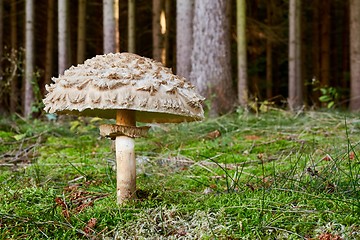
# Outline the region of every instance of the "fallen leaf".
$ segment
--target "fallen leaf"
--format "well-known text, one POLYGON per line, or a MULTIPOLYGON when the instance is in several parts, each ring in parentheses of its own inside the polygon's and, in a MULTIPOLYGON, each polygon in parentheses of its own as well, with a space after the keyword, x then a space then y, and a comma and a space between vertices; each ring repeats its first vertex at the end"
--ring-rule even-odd
POLYGON ((352 150, 349 154, 349 158, 350 160, 354 160, 356 156, 354 152, 352 150))
POLYGON ((262 137, 260 137, 256 135, 248 135, 244 137, 246 140, 258 140, 262 137))
POLYGON ((219 130, 215 130, 211 132, 210 132, 206 135, 206 139, 208 139, 212 140, 217 138, 221 136, 221 132, 219 130))
POLYGON ((324 161, 329 161, 333 160, 331 156, 328 154, 327 154, 321 159, 324 161))
POLYGON ((339 235, 335 235, 328 233, 323 233, 317 237, 319 238, 317 239, 322 240, 342 240, 342 239, 339 235))
POLYGON ((91 218, 88 222, 84 229, 84 232, 87 234, 89 234, 94 231, 93 229, 95 228, 97 221, 97 219, 95 218, 91 218))
POLYGON ((70 216, 70 212, 69 214, 68 208, 65 202, 61 198, 57 197, 55 199, 56 204, 61 207, 63 216, 68 219, 70 216))

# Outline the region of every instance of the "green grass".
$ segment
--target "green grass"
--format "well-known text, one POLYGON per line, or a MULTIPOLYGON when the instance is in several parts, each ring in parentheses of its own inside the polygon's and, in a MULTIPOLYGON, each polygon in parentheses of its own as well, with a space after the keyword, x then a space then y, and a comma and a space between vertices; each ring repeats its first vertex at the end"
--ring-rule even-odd
POLYGON ((0 239, 211 239, 319 239, 326 234, 344 239, 360 239, 360 188, 359 184, 360 174, 360 121, 358 115, 338 112, 307 112, 297 117, 287 112, 276 110, 259 116, 243 113, 236 113, 198 123, 187 123, 175 125, 153 125, 147 138, 135 140, 138 163, 137 193, 138 199, 121 206, 116 206, 114 158, 110 140, 99 138, 97 128, 102 121, 95 119, 80 119, 64 117, 56 122, 36 120, 26 121, 17 117, 0 119, 0 239), (220 136, 214 135, 215 131, 221 132, 220 136))

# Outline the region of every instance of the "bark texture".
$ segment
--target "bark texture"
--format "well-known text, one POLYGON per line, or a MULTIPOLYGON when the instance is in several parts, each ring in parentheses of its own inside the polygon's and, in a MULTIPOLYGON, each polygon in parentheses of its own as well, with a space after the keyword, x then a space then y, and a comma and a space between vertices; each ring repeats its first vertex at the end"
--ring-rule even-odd
POLYGON ((46 46, 45 67, 45 84, 49 84, 51 82, 51 78, 53 73, 53 44, 54 46, 53 39, 54 33, 53 29, 54 17, 54 7, 55 1, 51 0, 48 0, 47 22, 46 46))
POLYGON ((19 95, 18 92, 17 65, 16 63, 17 59, 17 28, 17 10, 16 0, 11 0, 11 8, 10 12, 11 16, 11 24, 10 22, 11 30, 11 58, 13 61, 11 72, 12 71, 10 82, 11 80, 10 101, 10 111, 11 113, 15 113, 17 109, 18 103, 18 99, 19 95))
POLYGON ((119 52, 119 33, 118 22, 119 18, 118 11, 119 9, 118 0, 103 0, 103 39, 104 37, 103 44, 104 44, 103 49, 104 53, 110 53, 119 52))
POLYGON ((237 54, 238 62, 238 98, 240 106, 246 107, 248 101, 248 97, 247 74, 247 66, 246 33, 246 0, 237 0, 237 34, 238 50, 237 54))
POLYGON ((67 46, 68 36, 69 35, 67 25, 68 19, 67 21, 68 15, 68 4, 67 0, 58 0, 58 68, 59 74, 63 74, 65 70, 68 66, 68 50, 67 46))
POLYGON ((301 19, 301 0, 290 0, 289 3, 289 96, 288 100, 290 111, 297 111, 302 108, 303 102, 303 96, 301 70, 301 31, 300 27, 301 19))
POLYGON ((128 0, 128 52, 135 53, 135 46, 136 39, 135 34, 136 30, 135 23, 135 0, 128 0))
POLYGON ((25 35, 26 33, 25 54, 25 75, 24 98, 24 117, 30 117, 32 110, 31 108, 34 100, 32 82, 33 82, 34 62, 34 5, 34 0, 26 0, 26 28, 25 35))
POLYGON ((85 40, 86 34, 86 0, 79 0, 78 7, 78 23, 77 42, 77 62, 80 63, 84 62, 85 58, 85 50, 86 44, 85 40))
POLYGON ((191 56, 193 41, 193 33, 192 29, 193 25, 193 16, 194 0, 181 0, 176 2, 176 34, 176 70, 177 74, 186 78, 189 79, 191 70, 191 56))
POLYGON ((350 62, 351 60, 350 67, 351 78, 350 89, 350 110, 354 112, 359 112, 360 108, 360 40, 359 42, 360 36, 360 1, 356 0, 350 0, 350 62))
POLYGON ((229 25, 229 18, 226 0, 212 1, 201 1, 195 1, 195 6, 193 36, 194 41, 192 55, 192 68, 190 76, 191 82, 195 84, 198 91, 211 102, 209 112, 212 117, 230 111, 237 101, 233 88, 231 75, 229 25))
POLYGON ((162 36, 161 31, 160 18, 162 7, 162 1, 160 0, 153 0, 152 3, 152 29, 153 49, 153 59, 160 62, 162 61, 162 55, 161 57, 162 51, 162 36))

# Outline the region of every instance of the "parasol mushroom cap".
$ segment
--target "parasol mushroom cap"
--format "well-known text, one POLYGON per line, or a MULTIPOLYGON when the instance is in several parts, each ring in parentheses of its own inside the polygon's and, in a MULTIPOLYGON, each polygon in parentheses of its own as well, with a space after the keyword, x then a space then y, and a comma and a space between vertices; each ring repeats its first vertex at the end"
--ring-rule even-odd
POLYGON ((145 122, 160 122, 158 123, 202 120, 204 116, 202 105, 204 98, 195 92, 194 86, 183 78, 173 74, 171 69, 165 67, 160 63, 153 60, 130 53, 112 53, 104 55, 99 55, 65 71, 63 75, 51 79, 55 82, 46 86, 47 94, 43 101, 45 105, 45 111, 50 113, 71 114, 114 119, 116 115, 116 111, 121 109, 132 110, 136 111, 136 121, 145 122))

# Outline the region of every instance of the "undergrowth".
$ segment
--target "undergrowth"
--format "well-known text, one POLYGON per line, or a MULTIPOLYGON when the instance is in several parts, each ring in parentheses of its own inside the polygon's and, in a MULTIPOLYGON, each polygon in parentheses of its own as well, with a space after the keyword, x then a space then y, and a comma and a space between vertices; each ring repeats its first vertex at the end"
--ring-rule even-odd
POLYGON ((360 239, 359 183, 360 175, 359 159, 360 123, 357 115, 335 112, 309 112, 295 116, 287 112, 277 110, 259 115, 236 113, 201 122, 172 125, 152 125, 148 138, 136 139, 137 165, 137 199, 121 206, 116 206, 114 160, 111 140, 99 138, 97 130, 102 121, 98 119, 71 118, 65 117, 55 121, 37 120, 28 121, 17 117, 0 119, 0 239, 202 239, 360 239))

